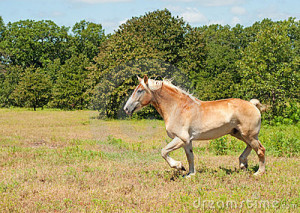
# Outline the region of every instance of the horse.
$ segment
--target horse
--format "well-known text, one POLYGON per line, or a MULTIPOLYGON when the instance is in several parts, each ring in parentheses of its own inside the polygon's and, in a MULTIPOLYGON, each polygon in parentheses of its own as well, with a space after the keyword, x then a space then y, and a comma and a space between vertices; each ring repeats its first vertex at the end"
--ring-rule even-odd
POLYGON ((241 170, 246 170, 248 166, 247 158, 253 148, 259 158, 259 170, 253 175, 260 175, 265 173, 265 148, 258 139, 258 135, 261 127, 261 114, 259 109, 261 105, 257 99, 253 99, 249 101, 235 98, 225 99, 213 101, 202 101, 180 88, 174 85, 168 80, 158 80, 148 79, 146 74, 143 78, 138 77, 139 84, 135 89, 125 105, 123 110, 130 116, 135 112, 150 104, 152 104, 164 120, 167 133, 172 140, 161 150, 161 154, 171 168, 186 171, 182 163, 170 157, 169 153, 182 147, 184 148, 189 166, 189 170, 186 176, 195 175, 194 158, 192 143, 195 140, 211 140, 229 134, 236 138, 245 142, 247 146, 239 158, 239 166, 241 170))

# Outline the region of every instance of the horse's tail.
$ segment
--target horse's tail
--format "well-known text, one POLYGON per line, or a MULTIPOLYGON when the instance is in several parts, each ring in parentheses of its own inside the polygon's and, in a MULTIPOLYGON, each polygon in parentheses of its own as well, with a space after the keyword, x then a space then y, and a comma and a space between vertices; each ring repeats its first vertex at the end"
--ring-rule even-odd
POLYGON ((257 99, 251 99, 250 102, 257 107, 260 111, 261 112, 265 112, 267 110, 267 106, 260 103, 261 102, 257 99))

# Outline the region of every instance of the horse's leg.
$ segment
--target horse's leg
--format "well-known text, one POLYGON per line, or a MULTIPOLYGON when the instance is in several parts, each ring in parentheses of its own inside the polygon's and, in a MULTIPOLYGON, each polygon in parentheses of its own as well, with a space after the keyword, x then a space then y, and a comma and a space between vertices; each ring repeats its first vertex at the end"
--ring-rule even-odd
POLYGON ((195 175, 194 164, 194 156, 193 152, 192 141, 191 141, 185 145, 184 148, 188 161, 189 165, 189 171, 187 175, 189 176, 191 175, 195 175))
POLYGON ((239 162, 240 168, 244 170, 248 168, 248 162, 247 158, 249 155, 252 149, 250 145, 247 145, 247 146, 243 152, 240 156, 239 158, 239 162))
POLYGON ((182 164, 182 162, 178 161, 177 161, 173 159, 168 155, 170 152, 180 148, 185 144, 180 138, 176 137, 167 145, 167 146, 162 149, 161 154, 163 158, 167 161, 171 168, 175 168, 180 170, 184 170, 185 172, 185 169, 182 164))
POLYGON ((242 136, 240 132, 241 131, 239 131, 235 129, 231 134, 233 136, 240 140, 244 141, 247 145, 247 146, 243 152, 239 157, 239 165, 241 169, 245 170, 248 166, 248 159, 247 159, 249 155, 252 150, 251 146, 248 143, 242 136))
POLYGON ((263 145, 262 145, 258 139, 254 138, 252 138, 249 143, 251 147, 255 150, 258 156, 259 160, 259 170, 253 175, 258 175, 266 173, 265 172, 265 149, 263 145))
MULTIPOLYGON (((244 141, 253 149, 254 149, 258 156, 259 160, 259 170, 253 175, 259 175, 265 173, 265 149, 263 145, 262 145, 258 139, 258 135, 256 134, 253 136, 251 136, 243 135, 244 141)), ((248 147, 247 145, 247 147, 246 150, 248 147)))

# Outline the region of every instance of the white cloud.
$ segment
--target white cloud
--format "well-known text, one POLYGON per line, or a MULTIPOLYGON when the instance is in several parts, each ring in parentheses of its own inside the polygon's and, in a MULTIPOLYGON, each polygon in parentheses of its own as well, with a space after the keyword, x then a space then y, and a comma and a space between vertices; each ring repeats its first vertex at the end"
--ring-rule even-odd
POLYGON ((102 20, 101 23, 104 28, 114 29, 118 27, 119 25, 117 21, 115 20, 109 19, 111 20, 102 20))
POLYGON ((125 19, 124 19, 120 21, 119 20, 119 25, 125 24, 129 19, 127 18, 125 19))
POLYGON ((213 24, 225 25, 224 21, 220 20, 210 20, 208 23, 208 25, 215 25, 213 24))
POLYGON ((108 33, 112 33, 116 30, 119 29, 120 25, 121 25, 127 22, 130 19, 125 18, 125 19, 120 20, 117 18, 113 18, 109 19, 101 20, 100 22, 105 30, 107 30, 104 32, 108 33))
POLYGON ((184 20, 190 23, 202 23, 207 21, 207 18, 198 10, 194 8, 186 8, 185 11, 180 14, 181 18, 182 16, 184 20))
POLYGON ((246 9, 242 7, 238 6, 235 6, 231 8, 231 13, 235 15, 242 15, 246 14, 246 9))
POLYGON ((233 17, 232 22, 232 26, 236 26, 234 25, 239 24, 241 23, 241 20, 237 17, 233 17))
POLYGON ((268 7, 270 8, 265 8, 260 10, 258 13, 258 17, 262 19, 265 18, 269 18, 273 20, 281 20, 286 19, 290 17, 296 17, 299 15, 290 13, 282 12, 275 7, 268 7))
POLYGON ((86 3, 90 4, 105 3, 110 3, 125 2, 130 2, 133 0, 72 0, 70 1, 77 2, 86 3))

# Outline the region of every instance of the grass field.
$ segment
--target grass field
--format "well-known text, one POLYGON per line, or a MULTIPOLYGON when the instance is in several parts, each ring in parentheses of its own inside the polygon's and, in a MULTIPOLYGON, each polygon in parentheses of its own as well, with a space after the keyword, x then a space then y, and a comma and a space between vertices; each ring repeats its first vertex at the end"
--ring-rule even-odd
MULTIPOLYGON (((257 168, 258 159, 253 151, 249 157, 249 170, 244 172, 238 170, 238 157, 245 145, 229 137, 225 138, 226 149, 220 147, 225 140, 194 142, 195 163, 197 171, 196 177, 188 178, 182 178, 183 173, 170 169, 160 155, 160 150, 170 141, 165 132, 163 121, 151 120, 142 120, 106 121, 94 119, 95 113, 87 111, 32 111, 20 109, 0 109, 0 212, 130 212, 134 211, 141 212, 149 211, 156 212, 215 212, 243 212, 247 211, 254 212, 260 211, 281 212, 300 212, 300 183, 299 132, 299 126, 262 127, 261 140, 267 149, 267 174, 257 178, 252 175, 257 168)), ((171 156, 187 165, 186 157, 183 150, 176 150, 171 156)))

